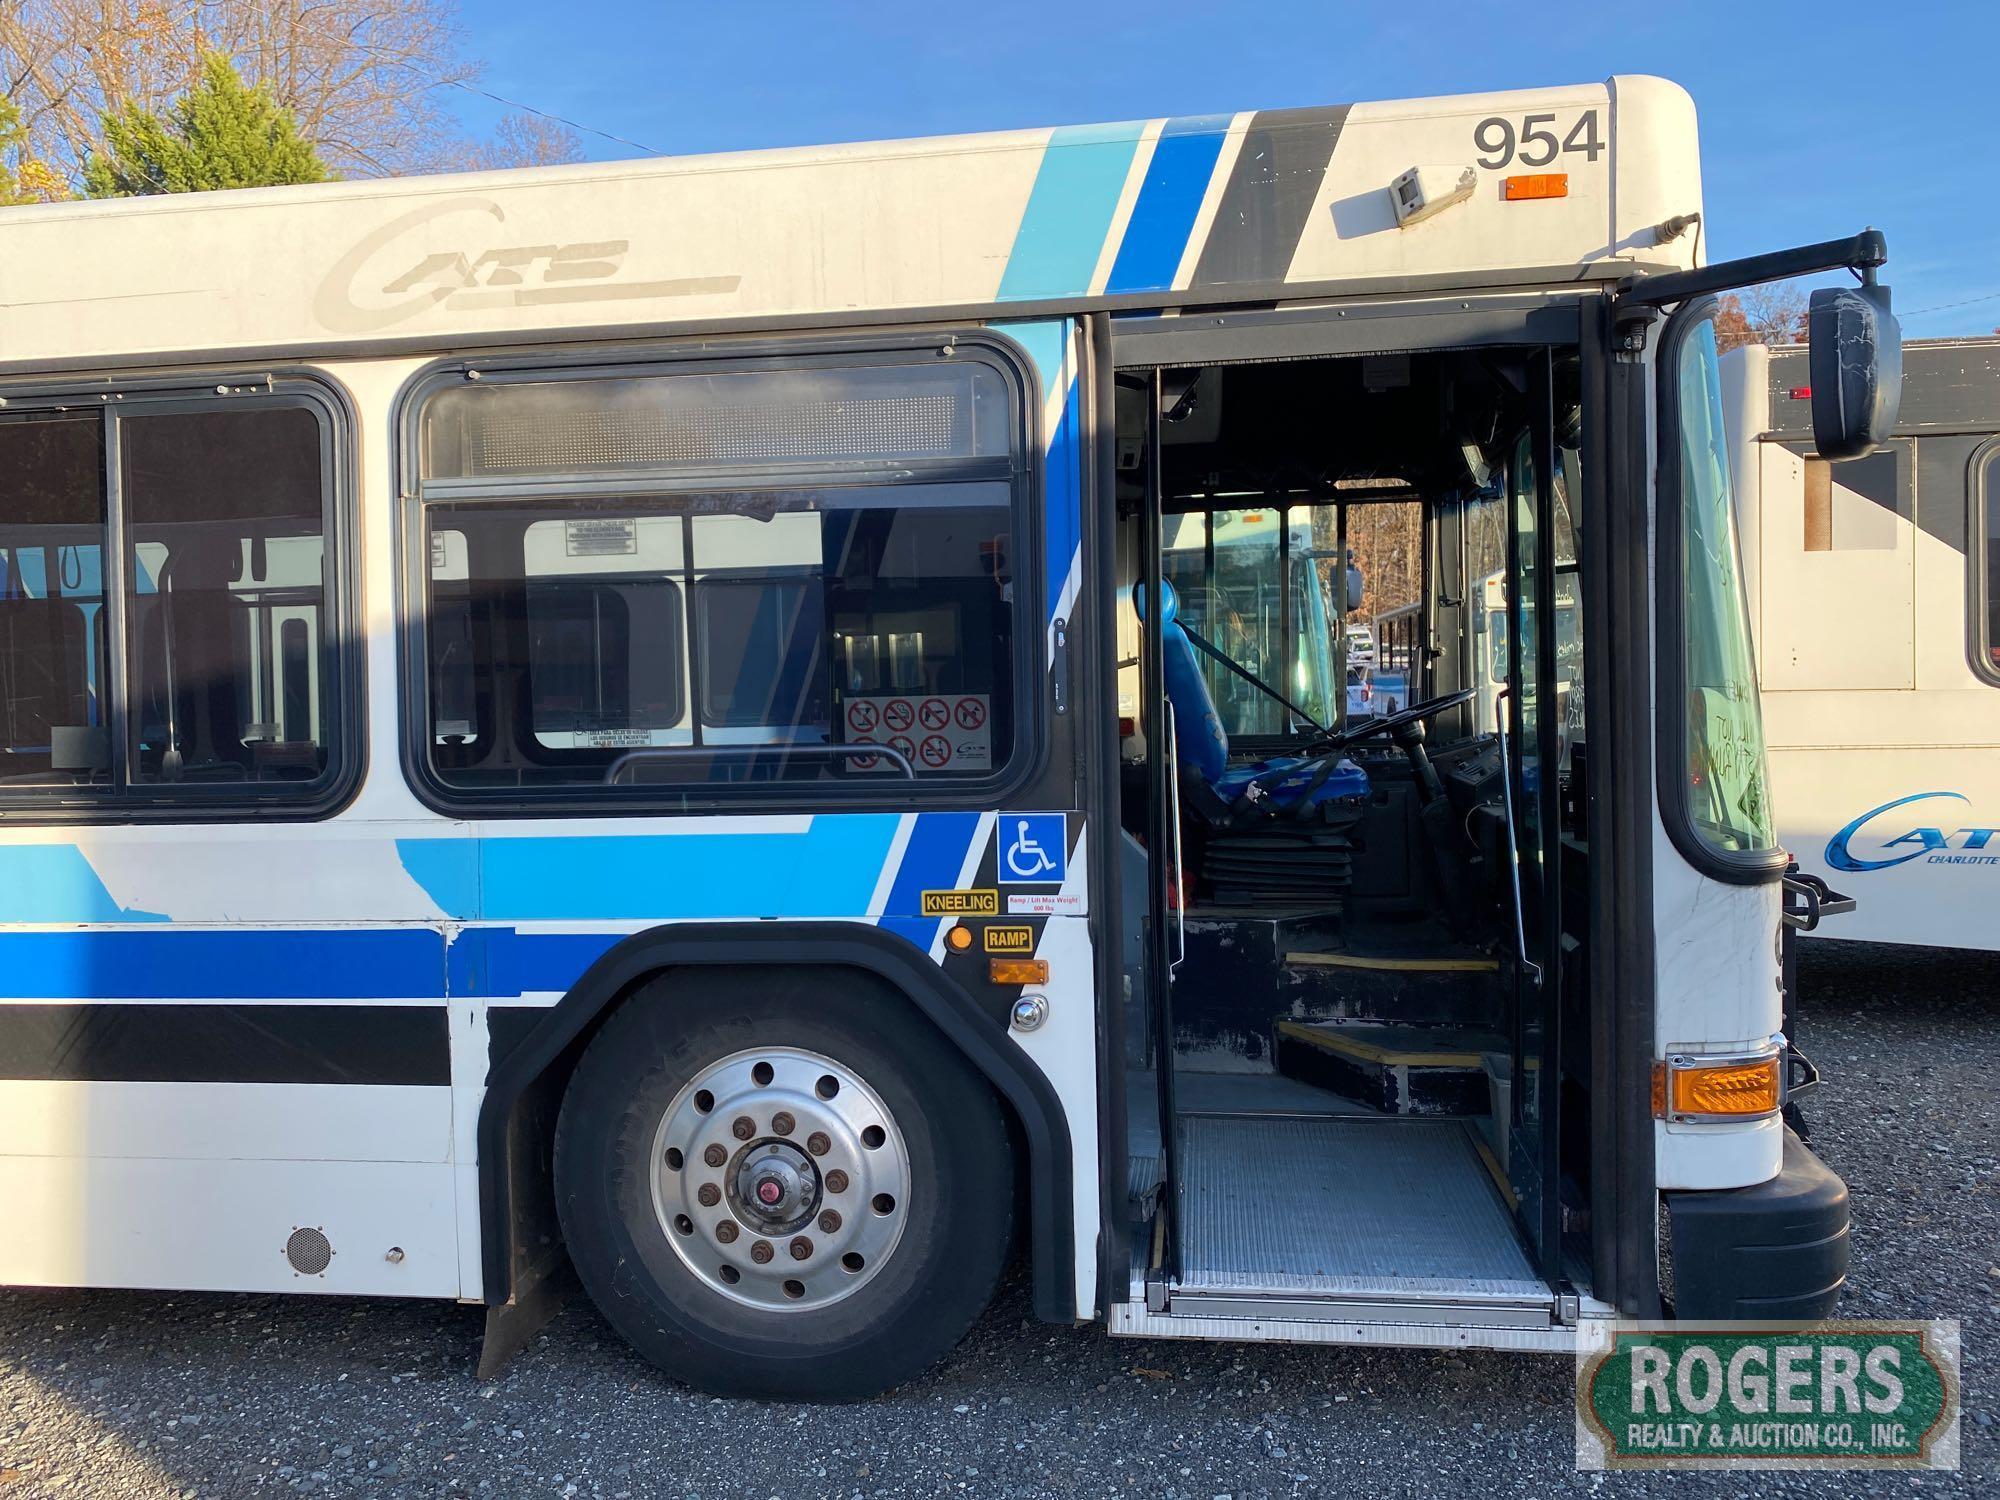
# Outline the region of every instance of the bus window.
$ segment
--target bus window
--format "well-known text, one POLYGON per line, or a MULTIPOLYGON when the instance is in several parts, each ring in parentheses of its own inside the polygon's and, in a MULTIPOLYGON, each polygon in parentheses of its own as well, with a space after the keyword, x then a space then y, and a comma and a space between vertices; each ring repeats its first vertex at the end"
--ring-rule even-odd
POLYGON ((0 785, 73 785, 107 779, 110 766, 101 688, 107 658, 99 565, 106 516, 101 425, 92 419, 38 418, 0 422, 0 785))
POLYGON ((417 544, 430 561, 425 612, 429 773, 440 790, 506 796, 593 788, 612 799, 739 783, 847 784, 879 793, 886 775, 927 782, 986 778, 1008 765, 1016 733, 1016 585, 1018 394, 998 366, 973 356, 942 365, 933 354, 856 369, 827 364, 764 371, 683 366, 652 373, 443 384, 419 405, 423 529, 417 544))
POLYGON ((127 598, 133 648, 132 777, 138 783, 190 785, 317 781, 328 769, 332 640, 325 626, 327 599, 323 462, 320 421, 308 407, 172 411, 122 417, 123 481, 128 529, 127 598))

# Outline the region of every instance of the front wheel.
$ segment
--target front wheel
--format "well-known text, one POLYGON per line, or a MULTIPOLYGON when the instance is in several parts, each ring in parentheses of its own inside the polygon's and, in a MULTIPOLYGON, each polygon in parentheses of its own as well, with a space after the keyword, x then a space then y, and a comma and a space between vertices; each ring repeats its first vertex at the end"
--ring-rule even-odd
POLYGON ((564 1097, 555 1150, 557 1202, 573 1262, 598 1308, 637 1349, 674 1376, 716 1393, 843 1400, 872 1394, 918 1374, 952 1347, 989 1300, 1009 1249, 1014 1189, 1008 1134, 990 1086, 907 1002, 861 978, 829 984, 826 971, 736 970, 658 980, 614 1012, 585 1051, 564 1097))

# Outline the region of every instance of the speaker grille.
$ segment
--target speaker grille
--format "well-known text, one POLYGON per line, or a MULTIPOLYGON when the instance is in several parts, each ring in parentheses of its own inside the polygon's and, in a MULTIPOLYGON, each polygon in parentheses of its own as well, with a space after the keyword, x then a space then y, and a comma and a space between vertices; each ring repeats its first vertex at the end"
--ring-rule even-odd
POLYGON ((328 1268, 333 1252, 329 1240, 320 1229, 313 1227, 302 1227, 294 1230, 286 1242, 285 1253, 289 1263, 296 1272, 306 1275, 321 1275, 328 1268))

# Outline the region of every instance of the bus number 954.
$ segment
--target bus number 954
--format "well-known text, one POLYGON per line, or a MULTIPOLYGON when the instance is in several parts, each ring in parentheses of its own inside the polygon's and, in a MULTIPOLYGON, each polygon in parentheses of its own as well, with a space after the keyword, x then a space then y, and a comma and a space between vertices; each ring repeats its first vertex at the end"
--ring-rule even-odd
POLYGON ((1506 116, 1493 116, 1480 121, 1473 131, 1475 147, 1484 154, 1478 158, 1478 164, 1492 171, 1516 164, 1526 167, 1542 167, 1554 162, 1559 154, 1581 152, 1593 164, 1604 147, 1598 110, 1585 111, 1559 140, 1554 128, 1558 117, 1553 114, 1525 115, 1518 127, 1506 116))

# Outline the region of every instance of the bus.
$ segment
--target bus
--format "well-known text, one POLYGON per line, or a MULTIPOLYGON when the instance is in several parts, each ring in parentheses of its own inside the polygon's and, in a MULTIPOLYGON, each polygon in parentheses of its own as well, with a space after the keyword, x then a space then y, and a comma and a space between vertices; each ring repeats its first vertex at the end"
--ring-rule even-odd
POLYGON ((1781 930, 1802 901, 1772 829, 1717 383, 1714 294, 1755 280, 1847 266, 1862 280, 1814 303, 1814 334, 1850 377, 1813 401, 1837 447, 1866 450, 1892 416, 1895 337, 1875 232, 1704 266, 1695 111, 1676 85, 1624 76, 1575 87, 741 154, 6 209, 0 246, 0 1285, 449 1298, 484 1309, 488 1372, 579 1290, 646 1359, 701 1389, 806 1399, 878 1392, 946 1356, 1018 1256, 1039 1318, 1132 1336, 1566 1352, 1605 1318, 1822 1315, 1846 1266, 1846 1190, 1782 1120, 1795 1061, 1781 1030, 1781 930), (1350 507, 1393 498, 1422 507, 1423 649, 1396 711, 1341 720, 1341 538, 1350 507))
POLYGON ((2000 818, 2000 607, 1992 588, 2000 552, 2000 338, 1917 340, 1905 345, 1904 394, 1894 436, 1866 458, 1830 463, 1817 452, 1807 409, 1814 377, 1804 347, 1745 346, 1722 360, 1748 593, 1764 701, 1778 835, 1803 869, 1850 892, 1857 907, 1817 936, 1991 951, 2000 941, 1987 922, 1993 831, 1983 820, 2000 818))

